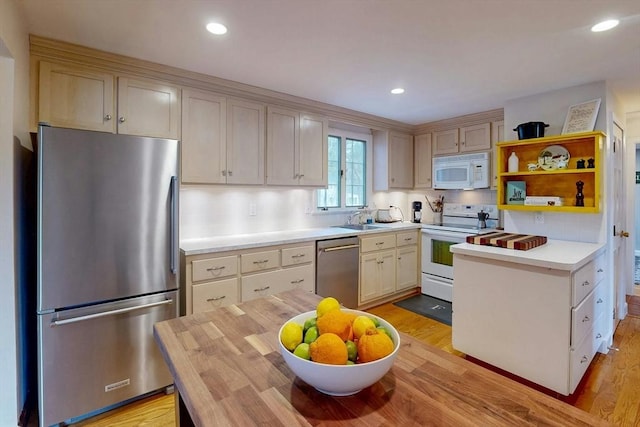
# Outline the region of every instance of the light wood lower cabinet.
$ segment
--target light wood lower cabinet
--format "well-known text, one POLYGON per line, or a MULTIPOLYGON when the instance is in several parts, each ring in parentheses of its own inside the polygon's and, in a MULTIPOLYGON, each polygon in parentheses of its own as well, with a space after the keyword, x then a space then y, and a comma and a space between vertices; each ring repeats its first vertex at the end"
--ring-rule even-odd
POLYGON ((419 232, 415 231, 378 234, 371 236, 364 236, 360 238, 360 264, 359 305, 364 305, 385 298, 393 297, 401 292, 411 291, 417 287, 420 267, 418 246, 419 240, 419 232))
POLYGON ((181 257, 181 315, 200 312, 249 300, 296 288, 303 289, 311 292, 315 292, 315 242, 302 242, 297 244, 270 246, 246 250, 187 256, 181 257))

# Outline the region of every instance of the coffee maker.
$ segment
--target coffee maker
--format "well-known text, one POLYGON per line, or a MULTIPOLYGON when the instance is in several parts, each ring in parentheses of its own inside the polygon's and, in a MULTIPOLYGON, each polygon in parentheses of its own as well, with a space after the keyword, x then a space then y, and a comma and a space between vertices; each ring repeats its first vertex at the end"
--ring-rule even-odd
POLYGON ((416 223, 420 223, 421 222, 422 214, 421 215, 422 203, 419 201, 414 201, 412 204, 412 222, 416 223))

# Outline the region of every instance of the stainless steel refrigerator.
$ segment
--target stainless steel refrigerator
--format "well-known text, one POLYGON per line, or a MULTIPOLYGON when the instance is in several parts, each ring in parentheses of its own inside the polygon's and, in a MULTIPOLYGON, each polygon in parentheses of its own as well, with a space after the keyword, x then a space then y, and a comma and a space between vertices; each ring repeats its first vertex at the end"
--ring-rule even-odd
POLYGON ((172 385, 172 378, 153 339, 153 323, 178 316, 178 141, 39 126, 38 138, 38 232, 37 253, 38 389, 40 426, 45 426, 83 417, 136 397, 172 385))

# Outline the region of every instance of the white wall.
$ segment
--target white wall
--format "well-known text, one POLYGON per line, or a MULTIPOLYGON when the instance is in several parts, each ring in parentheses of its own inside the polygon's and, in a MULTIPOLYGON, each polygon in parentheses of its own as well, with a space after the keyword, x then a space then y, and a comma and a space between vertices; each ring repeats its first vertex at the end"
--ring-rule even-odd
MULTIPOLYGON (((545 136, 560 135, 562 130, 569 107, 575 104, 597 98, 601 98, 601 104, 594 129, 607 132, 607 119, 606 105, 608 96, 606 82, 601 81, 593 83, 557 90, 508 101, 504 106, 505 140, 517 139, 517 133, 512 130, 522 123, 533 121, 542 121, 550 125, 545 131, 545 136)), ((544 235, 551 238, 557 239, 588 242, 606 242, 606 221, 603 213, 589 214, 544 213, 544 224, 534 223, 534 212, 504 211, 504 226, 506 231, 522 233, 544 235)))
POLYGON ((17 421, 24 402, 25 391, 19 383, 18 374, 21 359, 18 348, 16 333, 16 307, 17 279, 15 272, 17 260, 14 251, 14 232, 15 228, 14 213, 16 209, 14 202, 14 136, 30 147, 28 136, 28 34, 17 1, 13 0, 2 0, 0 4, 0 295, 0 376, 2 383, 0 390, 0 425, 5 426, 17 425, 17 421))

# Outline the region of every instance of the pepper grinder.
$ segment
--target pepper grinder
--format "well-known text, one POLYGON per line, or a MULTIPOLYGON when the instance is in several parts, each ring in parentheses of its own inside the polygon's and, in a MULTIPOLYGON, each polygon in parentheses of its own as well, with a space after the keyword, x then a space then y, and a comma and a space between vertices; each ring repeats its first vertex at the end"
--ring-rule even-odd
POLYGON ((580 181, 579 181, 577 182, 576 183, 577 190, 576 199, 576 206, 583 207, 584 205, 584 199, 583 190, 584 182, 580 181))

